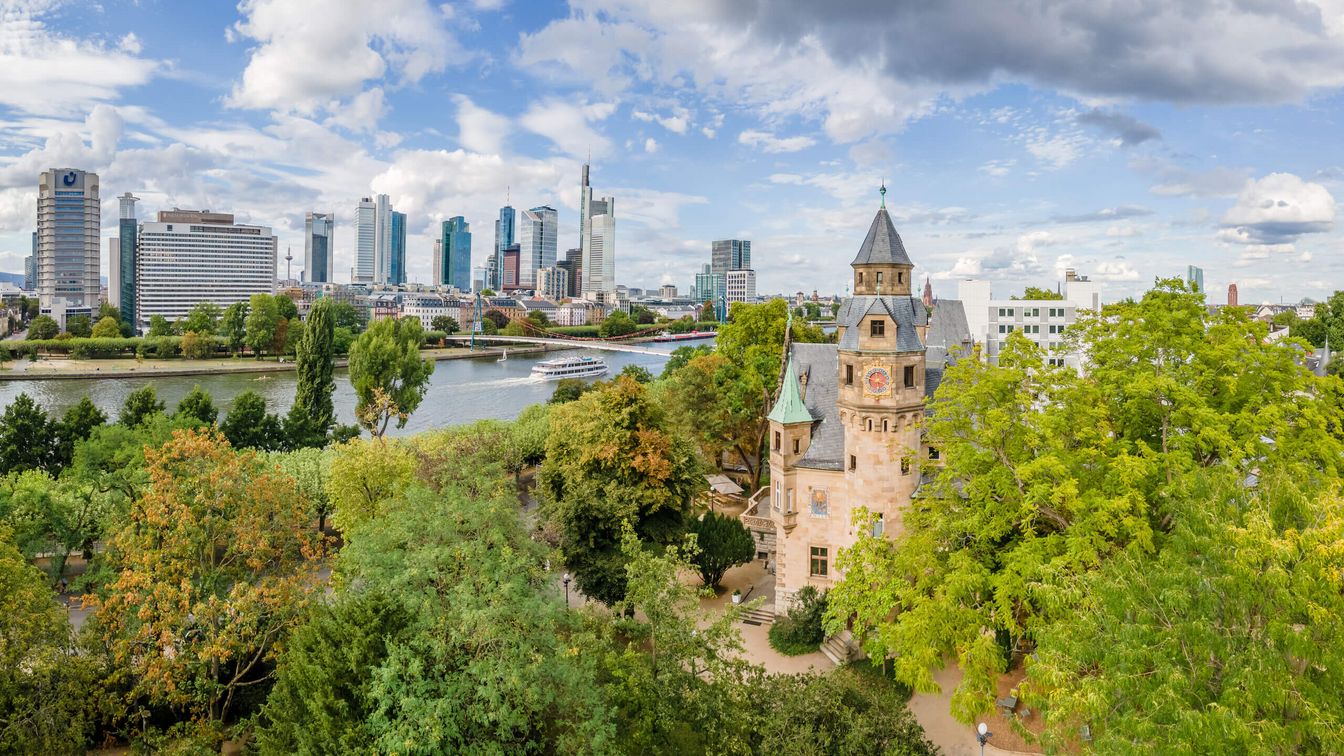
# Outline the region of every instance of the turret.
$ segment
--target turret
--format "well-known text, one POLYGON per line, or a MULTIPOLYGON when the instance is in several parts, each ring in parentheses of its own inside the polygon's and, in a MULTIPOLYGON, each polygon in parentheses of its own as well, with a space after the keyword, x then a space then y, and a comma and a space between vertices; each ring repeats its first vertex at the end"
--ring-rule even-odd
POLYGON ((856 257, 851 264, 854 276, 853 295, 909 296, 911 292, 911 275, 914 266, 907 254, 902 241, 885 207, 885 185, 881 190, 883 197, 882 204, 856 257))

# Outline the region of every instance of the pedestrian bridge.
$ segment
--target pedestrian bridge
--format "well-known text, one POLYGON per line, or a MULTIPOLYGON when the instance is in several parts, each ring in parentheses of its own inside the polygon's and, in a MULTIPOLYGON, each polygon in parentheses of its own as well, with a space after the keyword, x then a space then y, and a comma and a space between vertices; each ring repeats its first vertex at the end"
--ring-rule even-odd
MULTIPOLYGON (((558 346, 571 348, 623 352, 670 357, 670 352, 640 345, 603 341, 556 338, 546 338, 488 335, 476 334, 477 343, 495 344, 500 342, 558 346)), ((464 335, 451 335, 444 337, 445 341, 468 342, 473 338, 469 333, 464 335)))

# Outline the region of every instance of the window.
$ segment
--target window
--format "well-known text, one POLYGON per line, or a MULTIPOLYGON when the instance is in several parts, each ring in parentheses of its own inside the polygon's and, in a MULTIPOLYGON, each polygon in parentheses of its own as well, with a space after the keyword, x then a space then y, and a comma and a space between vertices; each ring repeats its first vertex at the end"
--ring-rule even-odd
POLYGON ((870 335, 873 337, 883 337, 885 334, 885 320, 880 319, 876 319, 870 322, 870 335))
POLYGON ((810 575, 814 577, 824 577, 828 576, 828 548, 824 547, 811 547, 810 552, 810 575))
POLYGON ((1024 317, 1039 317, 1040 308, 1033 308, 1029 309, 1024 309, 1023 312, 1024 317))
POLYGON ((859 272, 857 275, 857 283, 862 284, 864 280, 864 276, 863 272, 859 272))
POLYGON ((866 430, 870 432, 873 430, 873 420, 870 418, 866 420, 866 430))
POLYGON ((902 272, 898 272, 898 283, 903 283, 903 274, 902 272))
POLYGON ((880 287, 883 282, 883 272, 879 271, 875 273, 876 277, 876 284, 880 287))
POLYGON ((848 363, 845 367, 845 385, 853 385, 853 365, 848 363))
POLYGON ((780 511, 782 502, 782 485, 780 481, 776 481, 774 485, 773 507, 775 511, 780 511))
POLYGON ((881 537, 884 533, 884 517, 882 513, 877 513, 872 526, 872 535, 875 537, 881 537))
POLYGON ((940 459, 940 452, 936 447, 930 446, 928 448, 928 458, 931 460, 936 460, 940 459))
POLYGON ((904 377, 904 386, 907 388, 911 388, 915 387, 915 366, 905 366, 903 371, 904 377))
POLYGON ((778 452, 781 448, 781 435, 778 431, 774 433, 774 450, 778 452))
POLYGON ((1048 365, 1056 367, 1063 367, 1065 364, 1065 360, 1062 358, 1057 358, 1053 357, 1048 359, 1048 365))
POLYGON ((889 428, 888 424, 888 420, 884 419, 882 422, 882 430, 885 434, 886 431, 887 433, 889 428))
POLYGON ((800 440, 796 438, 793 441, 793 454, 795 455, 799 454, 800 448, 800 440))
POLYGON ((849 470, 852 471, 856 470, 856 464, 857 460, 855 455, 849 455, 849 470))

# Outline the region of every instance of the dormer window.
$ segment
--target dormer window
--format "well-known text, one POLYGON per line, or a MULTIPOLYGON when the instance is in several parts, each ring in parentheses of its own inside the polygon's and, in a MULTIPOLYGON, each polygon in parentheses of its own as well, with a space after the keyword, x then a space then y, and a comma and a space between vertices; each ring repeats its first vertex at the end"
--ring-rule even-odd
POLYGON ((858 272, 857 275, 857 282, 861 285, 864 281, 864 276, 863 272, 858 272))
POLYGON ((898 283, 903 283, 903 272, 898 272, 898 283))
POLYGON ((883 282, 883 272, 879 271, 876 274, 876 283, 879 287, 883 282))
POLYGON ((885 335, 885 320, 881 319, 876 319, 870 322, 870 336, 875 338, 884 337, 885 335))

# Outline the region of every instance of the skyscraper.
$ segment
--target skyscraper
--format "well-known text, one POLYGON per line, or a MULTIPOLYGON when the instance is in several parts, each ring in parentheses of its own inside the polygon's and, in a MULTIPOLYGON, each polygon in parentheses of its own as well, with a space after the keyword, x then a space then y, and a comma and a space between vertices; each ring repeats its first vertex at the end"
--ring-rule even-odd
POLYGON ((615 268, 616 245, 615 236, 614 197, 606 197, 594 201, 589 181, 589 165, 584 163, 581 179, 580 214, 581 219, 580 242, 582 274, 581 291, 583 297, 597 301, 614 301, 616 291, 615 268))
POLYGON ((135 303, 137 323, 144 325, 156 314, 174 320, 185 317, 197 303, 204 301, 225 307, 236 302, 246 302, 255 293, 275 293, 277 241, 270 228, 235 223, 233 214, 199 211, 171 210, 158 212, 157 221, 142 223, 138 240, 135 303))
POLYGON ((1239 305, 1239 298, 1237 284, 1235 283, 1230 283, 1228 287, 1227 302, 1227 306, 1231 307, 1235 307, 1239 305))
POLYGON ((392 206, 387 194, 379 194, 374 199, 374 273, 373 282, 377 284, 387 284, 392 282, 392 206))
POLYGON ((351 276, 352 283, 370 283, 374 281, 375 269, 376 227, 376 205, 370 197, 363 197, 357 207, 355 219, 355 260, 351 276))
POLYGON ((101 228, 99 182, 98 175, 75 169, 52 169, 41 173, 37 206, 37 284, 40 306, 64 325, 66 315, 93 314, 99 303, 101 290, 100 277, 100 232, 101 228))
MULTIPOLYGON (((406 214, 390 210, 389 271, 386 283, 396 285, 405 284, 407 280, 406 275, 405 252, 406 242, 406 214)), ((379 195, 383 198, 387 195, 379 195)))
POLYGON ((305 237, 304 280, 310 283, 332 283, 334 278, 333 272, 334 252, 334 218, 331 214, 308 212, 305 217, 305 237))
POLYGON ((121 321, 134 329, 137 305, 138 233, 139 229, 135 204, 139 199, 127 192, 119 197, 119 232, 117 258, 113 266, 117 272, 115 286, 109 274, 108 301, 118 307, 121 321))
POLYGON ((438 272, 441 283, 464 291, 471 291, 471 236, 469 225, 461 215, 442 222, 441 229, 441 251, 440 262, 441 268, 438 272))
POLYGON ((515 243, 506 248, 503 255, 503 265, 500 291, 511 291, 519 288, 520 249, 519 244, 515 243))
POLYGON ((36 291, 37 273, 38 239, 37 232, 33 231, 31 237, 31 254, 25 257, 25 270, 24 291, 36 291))
POLYGON ((720 240, 712 242, 711 265, 714 273, 724 273, 734 270, 744 270, 751 269, 751 242, 746 240, 720 240))
POLYGON ((566 297, 578 297, 581 292, 582 258, 582 254, 579 248, 567 250, 564 260, 557 260, 556 266, 563 269, 568 273, 567 285, 566 297))
POLYGON ((514 208, 507 204, 500 209, 499 217, 495 223, 495 237, 494 254, 495 262, 492 279, 486 283, 491 288, 503 288, 504 253, 516 240, 515 228, 516 224, 516 212, 514 208))
POLYGON ((1202 268, 1192 265, 1187 266, 1186 281, 1192 288, 1192 289, 1201 293, 1205 292, 1202 268))
POLYGON ((557 211, 549 206, 539 206, 523 212, 517 224, 517 242, 520 251, 518 267, 518 287, 524 289, 535 289, 538 283, 537 272, 542 268, 555 266, 557 247, 557 211))

